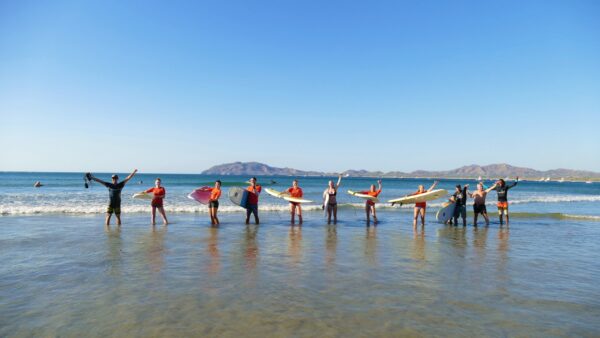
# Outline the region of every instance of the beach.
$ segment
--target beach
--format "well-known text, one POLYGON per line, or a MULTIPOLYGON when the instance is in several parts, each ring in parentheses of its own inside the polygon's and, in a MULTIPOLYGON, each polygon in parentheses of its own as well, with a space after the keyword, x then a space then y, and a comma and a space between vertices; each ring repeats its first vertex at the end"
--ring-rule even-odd
MULTIPOLYGON (((600 241, 600 223, 594 216, 595 197, 582 194, 579 202, 565 202, 555 192, 550 199, 563 202, 539 202, 554 189, 527 183, 510 191, 515 200, 524 201, 526 195, 538 190, 538 196, 531 202, 515 204, 517 211, 509 227, 499 225, 493 207, 489 206, 492 225, 473 227, 470 206, 468 227, 435 224, 435 207, 430 207, 426 226, 413 229, 411 208, 378 208, 379 225, 366 227, 363 208, 350 203, 340 209, 338 225, 327 225, 321 208, 306 208, 303 227, 291 227, 286 204, 261 195, 266 210, 260 211, 261 225, 245 225, 240 207, 220 213, 221 227, 211 228, 207 214, 183 196, 191 209, 168 214, 172 225, 151 227, 147 205, 137 212, 137 201, 125 201, 134 211, 123 213, 123 226, 104 227, 102 210, 106 191, 95 186, 88 213, 85 204, 69 212, 59 211, 71 201, 65 197, 60 204, 42 203, 45 211, 9 214, 6 210, 25 210, 27 201, 15 206, 3 201, 4 216, 0 217, 0 319, 0 335, 7 337, 44 336, 301 336, 597 336, 600 332, 600 265, 597 252, 600 241)), ((190 190, 186 182, 177 187, 167 175, 167 200, 178 201, 177 192, 190 190)), ((325 178, 299 180, 313 200, 325 178)), ((40 189, 8 187, 9 194, 45 194, 40 189)), ((384 189, 401 191, 415 182, 384 182, 384 189)), ((66 186, 50 193, 70 195, 65 189, 85 195, 84 187, 66 186)), ((370 180, 347 181, 347 187, 361 186, 370 180)), ((123 191, 124 196, 139 189, 131 184, 123 191)))

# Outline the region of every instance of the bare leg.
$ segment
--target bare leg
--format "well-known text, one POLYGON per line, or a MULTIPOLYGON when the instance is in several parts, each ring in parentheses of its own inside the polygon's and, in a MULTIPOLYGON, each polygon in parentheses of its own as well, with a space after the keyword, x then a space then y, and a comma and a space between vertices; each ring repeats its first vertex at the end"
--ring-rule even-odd
POLYGON ((219 225, 220 224, 219 220, 217 216, 218 210, 217 208, 213 208, 213 216, 215 224, 215 225, 219 225))
POLYGON ((425 208, 422 208, 420 209, 421 221, 423 227, 425 223, 425 210, 426 210, 425 208))
POLYGON ((334 223, 335 224, 337 224, 337 204, 334 206, 333 207, 334 223))
POLYGON ((486 226, 489 226, 489 217, 487 213, 488 212, 483 212, 482 214, 485 220, 486 226))
POLYGON ((416 229, 419 213, 420 213, 419 208, 415 207, 414 209, 413 224, 413 228, 416 229))
POLYGON ((151 211, 151 225, 155 225, 156 208, 157 207, 152 206, 151 211))
POLYGON ((246 209, 246 217, 245 224, 249 224, 250 215, 251 213, 250 209, 246 209))
POLYGON ((474 220, 473 222, 475 227, 477 227, 477 225, 478 213, 474 213, 474 220))
POLYGON ((255 224, 257 224, 258 226, 259 222, 259 218, 257 214, 257 210, 255 213, 254 211, 255 224))
POLYGON ((375 205, 372 205, 371 207, 371 211, 373 215, 374 223, 375 224, 377 224, 377 220, 376 211, 375 205))
POLYGON ((370 207, 367 202, 367 204, 365 204, 365 210, 366 214, 367 226, 371 225, 370 224, 370 207))
POLYGON ((120 214, 115 214, 116 219, 117 221, 117 225, 120 226, 121 226, 121 221, 120 214))
POLYGON ((107 213, 106 216, 105 221, 105 225, 108 226, 110 225, 110 222, 112 214, 111 213, 107 213))
POLYGON ((508 210, 506 210, 506 224, 508 228, 509 225, 509 217, 508 210))
POLYGON ((299 221, 300 226, 303 223, 302 212, 301 204, 298 204, 297 206, 297 210, 299 221))
POLYGON ((296 209, 294 204, 292 203, 290 203, 290 208, 291 220, 291 224, 295 224, 295 211, 296 209))
POLYGON ((163 220, 163 224, 165 225, 169 224, 168 223, 165 211, 164 212, 164 207, 159 207, 158 209, 160 214, 161 214, 163 220))

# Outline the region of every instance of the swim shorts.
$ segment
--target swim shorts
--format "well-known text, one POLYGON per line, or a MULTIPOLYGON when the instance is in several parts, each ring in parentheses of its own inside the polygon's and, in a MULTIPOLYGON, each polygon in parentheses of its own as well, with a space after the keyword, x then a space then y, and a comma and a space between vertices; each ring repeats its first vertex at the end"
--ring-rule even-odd
POLYGON ((121 213, 120 205, 116 206, 110 205, 107 208, 107 209, 106 213, 110 214, 115 213, 116 215, 120 215, 121 213))
POLYGON ((217 200, 213 200, 209 201, 209 208, 213 208, 218 209, 219 205, 219 201, 217 200))
POLYGON ((501 209, 508 209, 508 202, 498 202, 497 205, 498 208, 501 209))
POLYGON ((479 204, 481 205, 474 204, 473 206, 473 210, 475 214, 483 213, 487 213, 486 206, 485 204, 479 204))
POLYGON ((466 219, 466 206, 462 205, 457 205, 454 210, 454 212, 453 216, 456 218, 460 217, 464 219, 465 217, 466 219))

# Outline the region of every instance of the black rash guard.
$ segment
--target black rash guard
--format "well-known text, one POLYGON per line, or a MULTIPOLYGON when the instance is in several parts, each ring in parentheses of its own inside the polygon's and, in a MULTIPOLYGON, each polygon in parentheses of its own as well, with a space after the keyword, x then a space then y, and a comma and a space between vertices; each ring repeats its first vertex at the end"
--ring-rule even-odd
POLYGON ((498 202, 507 202, 507 200, 508 190, 517 185, 518 181, 516 181, 512 183, 514 184, 509 185, 505 185, 504 187, 499 186, 494 189, 497 191, 498 198, 498 202))

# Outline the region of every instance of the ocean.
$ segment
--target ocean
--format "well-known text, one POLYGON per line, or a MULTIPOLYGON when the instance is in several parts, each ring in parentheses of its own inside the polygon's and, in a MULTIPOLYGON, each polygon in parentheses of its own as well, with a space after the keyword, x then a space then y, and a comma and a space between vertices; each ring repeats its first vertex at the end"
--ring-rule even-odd
MULTIPOLYGON (((472 227, 472 208, 468 207, 468 227, 437 224, 434 215, 443 200, 429 203, 426 227, 412 228, 412 208, 378 204, 379 225, 366 227, 362 201, 345 194, 345 190, 366 190, 376 179, 344 177, 339 195, 338 225, 327 225, 319 203, 306 207, 303 226, 290 226, 288 204, 262 193, 260 201, 261 224, 245 226, 243 210, 228 203, 227 188, 243 184, 249 177, 155 174, 137 174, 123 191, 123 226, 106 228, 103 224, 108 195, 106 188, 96 184, 85 190, 81 173, 0 173, 0 316, 0 337, 56 336, 117 337, 214 336, 225 337, 286 336, 308 337, 471 336, 494 337, 517 336, 600 336, 600 183, 521 182, 509 191, 511 227, 498 225, 494 191, 488 197, 491 226, 472 227), (171 225, 150 226, 148 201, 132 200, 129 196, 151 186, 158 175, 168 191, 165 205, 171 225), (212 182, 219 177, 224 183, 219 228, 211 227, 206 208, 185 197, 192 189, 212 182), (32 188, 38 179, 45 186, 32 188)), ((431 185, 432 179, 385 179, 380 200, 385 201, 414 191, 418 184, 431 185)), ((329 178, 298 177, 306 198, 318 202, 329 178)), ((292 177, 259 177, 259 181, 279 190, 291 184, 292 177)), ((456 183, 475 185, 473 180, 441 180, 439 187, 451 191, 456 183)), ((96 174, 106 180, 110 174, 96 174)))

